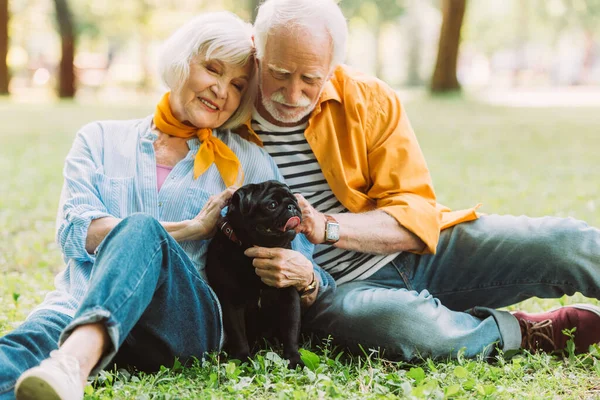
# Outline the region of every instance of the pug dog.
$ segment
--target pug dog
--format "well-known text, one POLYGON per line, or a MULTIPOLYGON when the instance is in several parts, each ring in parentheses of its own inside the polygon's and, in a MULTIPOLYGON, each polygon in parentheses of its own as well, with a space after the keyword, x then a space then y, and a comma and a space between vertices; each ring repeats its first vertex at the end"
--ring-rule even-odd
POLYGON ((226 214, 208 248, 206 271, 209 283, 214 290, 222 306, 224 328, 226 339, 225 348, 231 358, 245 360, 249 357, 251 347, 259 334, 266 327, 260 326, 266 319, 277 326, 283 347, 283 357, 289 360, 289 368, 294 370, 297 365, 303 365, 298 350, 301 314, 300 305, 300 295, 294 287, 278 288, 265 285, 255 273, 251 258, 244 255, 246 249, 255 245, 265 247, 291 248, 291 243, 296 235, 295 228, 300 225, 302 216, 297 200, 286 184, 276 181, 268 181, 258 184, 249 184, 241 187, 233 194, 226 214), (266 318, 260 318, 266 314, 266 318))

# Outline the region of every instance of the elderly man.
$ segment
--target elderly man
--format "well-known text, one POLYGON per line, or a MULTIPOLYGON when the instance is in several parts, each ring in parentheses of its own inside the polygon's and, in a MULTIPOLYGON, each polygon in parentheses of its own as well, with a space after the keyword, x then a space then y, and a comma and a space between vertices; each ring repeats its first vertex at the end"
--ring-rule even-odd
MULTIPOLYGON (((332 336, 339 343, 355 348, 360 345, 385 349, 385 356, 409 360, 419 356, 443 357, 456 355, 462 348, 469 357, 492 354, 496 346, 504 351, 521 348, 551 352, 564 349, 568 338, 561 330, 575 328, 576 351, 585 352, 592 343, 600 342, 600 308, 590 305, 567 306, 542 314, 510 313, 496 309, 533 297, 554 298, 579 291, 588 297, 600 298, 600 231, 574 219, 499 216, 478 216, 474 208, 453 212, 437 204, 429 172, 404 108, 395 92, 378 79, 360 75, 342 64, 347 36, 346 20, 333 0, 268 0, 260 7, 255 25, 255 38, 260 71, 260 93, 251 122, 239 134, 264 145, 303 204, 304 221, 301 229, 316 246, 314 260, 331 273, 339 285, 337 291, 321 298, 304 316, 303 327, 309 332, 332 336)), ((255 248, 247 251, 257 265, 279 258, 283 274, 288 268, 280 251, 255 248)), ((310 263, 297 263, 305 266, 305 282, 311 281, 310 263)))

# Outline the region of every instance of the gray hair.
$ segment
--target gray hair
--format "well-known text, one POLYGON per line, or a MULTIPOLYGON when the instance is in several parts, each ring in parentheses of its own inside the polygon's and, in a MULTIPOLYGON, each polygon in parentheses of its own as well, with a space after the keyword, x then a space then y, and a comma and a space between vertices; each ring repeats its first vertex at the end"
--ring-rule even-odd
POLYGON ((346 20, 335 0, 266 0, 260 7, 254 25, 257 56, 259 60, 264 57, 267 40, 273 28, 284 27, 288 29, 299 28, 307 28, 312 34, 323 28, 329 34, 332 44, 332 59, 330 67, 332 69, 343 62, 345 58, 348 29, 346 20))
POLYGON ((255 51, 252 40, 252 26, 231 12, 209 12, 198 16, 185 24, 172 34, 162 45, 159 57, 158 68, 158 73, 165 85, 173 91, 178 90, 187 81, 190 71, 190 63, 194 57, 201 55, 206 60, 213 59, 237 66, 243 66, 251 61, 252 67, 248 88, 242 97, 238 110, 220 127, 226 129, 232 129, 246 122, 250 116, 256 95, 256 76, 254 64, 255 51))

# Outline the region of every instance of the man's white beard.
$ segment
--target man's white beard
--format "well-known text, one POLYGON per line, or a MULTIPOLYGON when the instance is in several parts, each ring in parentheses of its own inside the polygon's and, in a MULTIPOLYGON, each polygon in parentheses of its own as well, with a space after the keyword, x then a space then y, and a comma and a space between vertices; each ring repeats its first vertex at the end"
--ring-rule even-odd
POLYGON ((282 123, 289 124, 296 123, 300 121, 312 112, 321 96, 324 86, 321 90, 315 101, 311 104, 309 99, 304 94, 297 105, 298 108, 297 113, 290 115, 277 109, 275 103, 279 103, 286 104, 285 99, 279 91, 272 94, 270 98, 265 98, 262 87, 262 83, 259 79, 259 86, 261 94, 261 103, 268 113, 276 120, 282 123))
POLYGON ((308 106, 298 109, 297 113, 291 115, 287 113, 282 112, 276 107, 276 103, 273 99, 265 98, 261 89, 261 101, 263 106, 272 117, 279 122, 288 124, 292 123, 296 123, 300 121, 310 113, 316 104, 309 104, 308 106))

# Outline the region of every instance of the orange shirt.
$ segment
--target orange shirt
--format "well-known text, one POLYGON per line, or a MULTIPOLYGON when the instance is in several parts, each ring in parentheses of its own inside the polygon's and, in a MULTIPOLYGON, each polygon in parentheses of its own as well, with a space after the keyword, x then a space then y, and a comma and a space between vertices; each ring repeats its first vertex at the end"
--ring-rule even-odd
MULTIPOLYGON (((407 116, 396 93, 380 80, 353 71, 346 66, 339 66, 326 84, 320 99, 310 117, 304 134, 335 196, 351 212, 358 213, 379 209, 389 214, 403 226, 418 236, 427 245, 423 253, 435 253, 440 231, 461 222, 477 219, 476 207, 453 212, 437 203, 430 175, 423 155, 407 116)), ((237 132, 243 137, 258 144, 263 144, 248 123, 237 132)))

